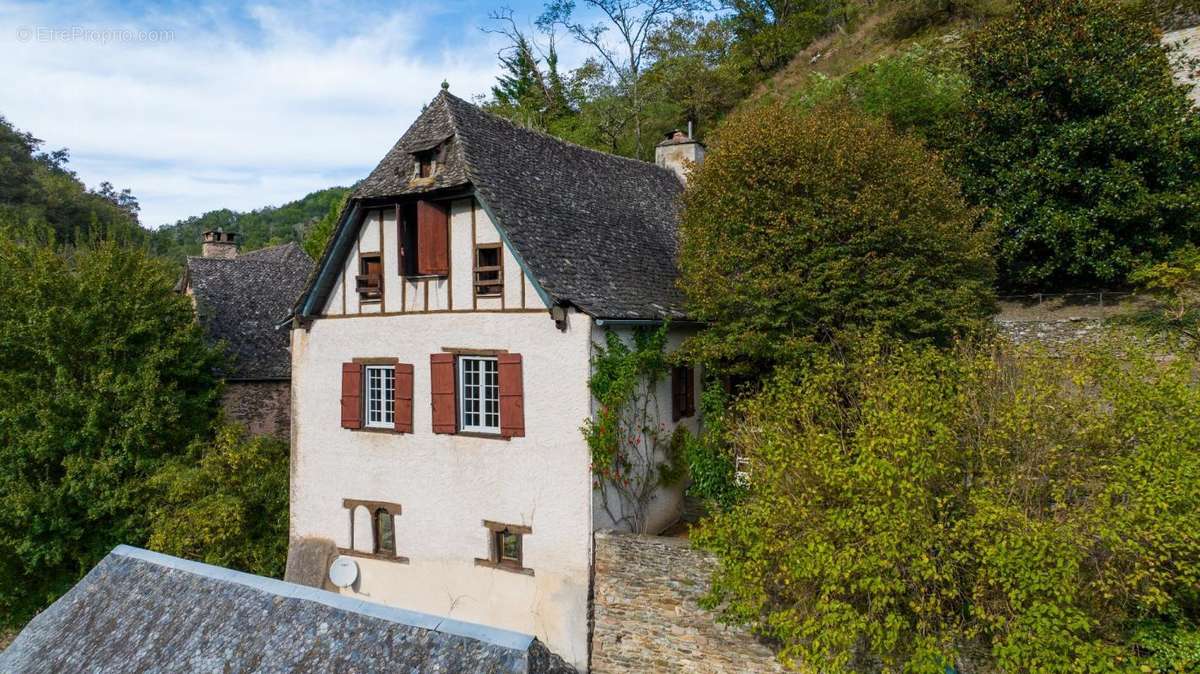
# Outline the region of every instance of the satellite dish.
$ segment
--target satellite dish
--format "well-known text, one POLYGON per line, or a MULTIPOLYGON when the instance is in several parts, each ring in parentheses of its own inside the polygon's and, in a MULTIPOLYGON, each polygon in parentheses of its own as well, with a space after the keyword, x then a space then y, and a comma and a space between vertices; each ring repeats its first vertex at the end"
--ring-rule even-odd
POLYGON ((354 560, 347 556, 341 555, 334 560, 329 570, 329 579, 336 587, 343 588, 351 586, 357 580, 359 571, 357 564, 354 560))

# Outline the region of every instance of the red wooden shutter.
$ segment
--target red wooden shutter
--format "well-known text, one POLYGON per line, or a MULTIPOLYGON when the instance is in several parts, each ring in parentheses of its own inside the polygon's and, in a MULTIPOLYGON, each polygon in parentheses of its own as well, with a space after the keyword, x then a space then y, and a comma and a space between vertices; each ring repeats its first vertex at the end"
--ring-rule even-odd
POLYGON ((407 252, 405 243, 406 239, 405 234, 406 223, 404 221, 402 209, 398 203, 395 207, 395 213, 397 233, 397 246, 398 274, 402 276, 406 275, 408 269, 407 264, 407 252))
POLYGON ((453 354, 445 353, 431 354, 431 380, 432 420, 433 432, 440 434, 453 434, 457 431, 456 414, 456 401, 454 367, 455 361, 453 354))
POLYGON ((498 369, 501 435, 505 437, 525 437, 523 394, 522 356, 518 354, 500 354, 497 358, 498 369))
POLYGON ((431 202, 422 200, 417 203, 418 237, 418 273, 424 275, 448 275, 449 269, 448 229, 449 225, 448 210, 445 206, 431 202))
POLYGON ((412 364, 398 363, 395 367, 394 431, 402 433, 413 433, 413 377, 414 369, 412 364))
POLYGON ((363 368, 362 364, 350 362, 342 365, 341 420, 342 428, 357 429, 362 428, 362 406, 363 368))

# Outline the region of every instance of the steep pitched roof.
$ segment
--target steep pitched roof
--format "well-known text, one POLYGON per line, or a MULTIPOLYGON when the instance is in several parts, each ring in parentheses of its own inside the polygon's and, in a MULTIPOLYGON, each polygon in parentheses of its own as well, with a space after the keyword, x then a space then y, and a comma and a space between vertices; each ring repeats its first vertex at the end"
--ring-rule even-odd
POLYGON ((103 672, 107 674, 158 672, 355 672, 359 674, 426 672, 457 672, 487 674, 565 674, 572 671, 531 636, 373 604, 330 592, 184 560, 120 545, 64 596, 30 622, 8 649, 0 654, 0 672, 103 672))
POLYGON ((290 375, 289 337, 287 331, 274 329, 287 315, 296 299, 303 291, 314 265, 311 259, 295 242, 249 252, 232 259, 193 257, 187 259, 184 283, 191 289, 196 302, 198 317, 208 339, 225 341, 228 366, 222 374, 230 379, 287 379, 290 375))
MULTIPOLYGON (((597 318, 622 319, 683 318, 683 298, 676 287, 677 209, 682 187, 672 171, 648 163, 590 150, 517 125, 442 91, 351 196, 356 200, 380 200, 470 185, 539 287, 556 303, 569 303, 597 318), (443 165, 432 181, 412 180, 412 153, 449 138, 443 165)), ((305 303, 311 314, 332 285, 314 281, 311 291, 318 300, 305 303)), ((331 244, 329 258, 338 259, 349 251, 331 244)), ((359 225, 345 216, 339 229, 359 225)))

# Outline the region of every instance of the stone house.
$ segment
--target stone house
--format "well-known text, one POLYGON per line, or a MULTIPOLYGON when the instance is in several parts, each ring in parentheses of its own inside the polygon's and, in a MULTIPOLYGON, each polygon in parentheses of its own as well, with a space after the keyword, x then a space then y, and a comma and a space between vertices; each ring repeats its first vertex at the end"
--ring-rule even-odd
MULTIPOLYGON (((591 455, 579 428, 596 410, 587 385, 597 345, 610 330, 628 339, 638 327, 670 325, 668 349, 675 349, 690 330, 676 284, 677 210, 686 164, 703 158, 703 146, 679 132, 658 146, 657 165, 586 149, 510 123, 442 91, 352 194, 316 270, 293 310, 291 544, 288 579, 328 587, 329 559, 353 566, 353 580, 337 591, 364 600, 530 634, 581 671, 587 669, 594 530, 629 526, 603 505, 605 495, 594 488, 591 455)), ((681 366, 657 385, 657 413, 667 434, 678 425, 697 430, 697 373, 681 366)), ((659 490, 646 517, 646 530, 658 532, 678 520, 682 498, 679 488, 659 490)))
POLYGON ((201 257, 187 257, 185 271, 175 289, 192 297, 198 319, 208 339, 223 345, 227 360, 220 373, 226 382, 221 403, 228 417, 242 423, 254 434, 272 434, 287 438, 290 432, 291 368, 288 331, 279 324, 285 323, 295 299, 303 289, 314 266, 310 257, 295 242, 239 254, 235 234, 219 230, 204 232, 201 257))

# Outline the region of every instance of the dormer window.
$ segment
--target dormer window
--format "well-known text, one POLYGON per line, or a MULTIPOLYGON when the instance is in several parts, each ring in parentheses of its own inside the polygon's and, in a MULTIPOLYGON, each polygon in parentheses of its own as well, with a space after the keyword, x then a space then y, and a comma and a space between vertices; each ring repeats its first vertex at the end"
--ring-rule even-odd
POLYGON ((416 174, 416 178, 429 178, 433 176, 436 170, 436 149, 430 149, 415 154, 416 174))

